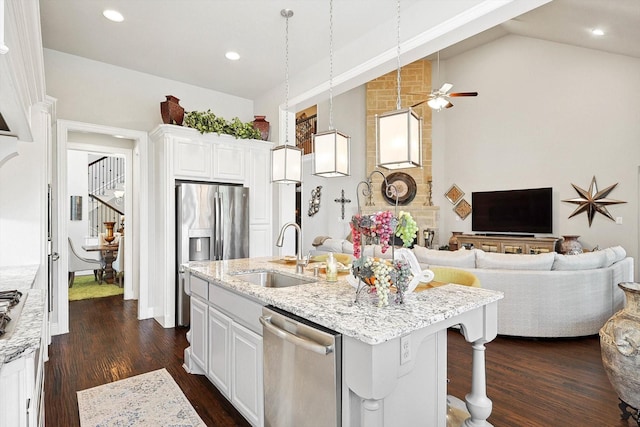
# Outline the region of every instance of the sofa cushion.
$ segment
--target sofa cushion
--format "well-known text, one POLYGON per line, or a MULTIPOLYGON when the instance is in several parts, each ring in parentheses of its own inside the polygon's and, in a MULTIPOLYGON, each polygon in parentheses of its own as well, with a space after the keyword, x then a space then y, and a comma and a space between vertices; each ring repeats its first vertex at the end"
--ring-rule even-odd
POLYGON ((478 249, 476 256, 476 264, 477 268, 488 269, 523 270, 531 270, 550 271, 554 262, 554 252, 528 255, 529 254, 515 254, 493 253, 488 253, 478 249))
POLYGON ((601 251, 605 253, 606 260, 604 266, 604 267, 608 267, 621 260, 625 258, 626 252, 622 248, 618 246, 619 249, 615 249, 612 247, 606 248, 601 251))
POLYGON ((569 255, 555 254, 555 258, 552 269, 555 270, 585 270, 601 268, 606 266, 608 261, 605 251, 597 251, 595 252, 590 252, 574 255, 569 255))
POLYGON ((456 251, 443 251, 425 248, 418 246, 414 246, 413 250, 419 263, 423 264, 453 267, 468 268, 475 268, 476 260, 476 249, 469 250, 465 249, 461 249, 456 251))

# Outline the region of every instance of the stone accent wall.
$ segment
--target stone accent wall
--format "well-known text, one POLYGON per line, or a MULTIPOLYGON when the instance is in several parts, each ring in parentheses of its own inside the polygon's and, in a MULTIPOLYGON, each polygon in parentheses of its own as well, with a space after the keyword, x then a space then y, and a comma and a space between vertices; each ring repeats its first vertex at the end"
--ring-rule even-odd
MULTIPOLYGON (((418 240, 419 244, 424 245, 422 231, 427 228, 438 230, 439 207, 429 205, 432 175, 431 109, 424 103, 414 109, 417 114, 423 118, 422 141, 423 155, 423 167, 396 170, 409 174, 416 181, 417 193, 413 201, 405 206, 398 206, 398 210, 409 211, 418 224, 419 230, 418 240)), ((368 176, 376 167, 375 115, 380 114, 397 109, 397 70, 394 71, 369 82, 366 87, 367 129, 366 154, 366 168, 368 176)), ((406 108, 426 99, 427 95, 431 89, 431 62, 427 60, 420 60, 401 68, 401 108, 406 108)), ((363 215, 386 209, 394 209, 382 198, 381 191, 382 177, 376 173, 372 178, 372 201, 375 206, 366 206, 366 199, 361 195, 360 202, 363 215)), ((383 168, 379 169, 387 176, 395 171, 389 171, 383 168)), ((433 244, 439 243, 437 232, 433 244)), ((366 186, 361 185, 359 190, 366 186)))

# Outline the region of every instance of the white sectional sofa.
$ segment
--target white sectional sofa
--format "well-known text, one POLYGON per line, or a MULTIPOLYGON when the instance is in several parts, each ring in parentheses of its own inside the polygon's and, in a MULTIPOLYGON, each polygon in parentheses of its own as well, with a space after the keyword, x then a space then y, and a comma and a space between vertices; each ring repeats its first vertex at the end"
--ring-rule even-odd
MULTIPOLYGON (((482 287, 504 292, 505 298, 498 303, 498 334, 504 335, 530 337, 573 337, 597 334, 607 319, 624 306, 624 292, 617 286, 619 282, 634 281, 633 259, 626 256, 626 251, 620 246, 576 255, 562 255, 555 252, 535 255, 490 253, 477 249, 452 251, 439 251, 416 246, 413 251, 423 268, 431 266, 448 266, 470 271, 478 277, 482 287)), ((329 251, 353 254, 353 246, 349 241, 342 239, 326 239, 314 248, 318 251, 329 251)), ((367 246, 362 254, 383 257, 391 257, 391 249, 383 255, 379 246, 367 246)))

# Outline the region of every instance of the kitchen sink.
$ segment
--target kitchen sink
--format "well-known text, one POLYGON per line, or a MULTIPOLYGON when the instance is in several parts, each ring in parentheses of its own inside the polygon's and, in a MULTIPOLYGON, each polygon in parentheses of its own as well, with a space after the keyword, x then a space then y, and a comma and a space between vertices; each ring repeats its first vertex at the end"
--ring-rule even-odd
POLYGON ((236 278, 259 286, 271 288, 280 288, 312 283, 316 282, 318 280, 298 276, 290 275, 276 271, 266 270, 256 271, 231 274, 236 278))

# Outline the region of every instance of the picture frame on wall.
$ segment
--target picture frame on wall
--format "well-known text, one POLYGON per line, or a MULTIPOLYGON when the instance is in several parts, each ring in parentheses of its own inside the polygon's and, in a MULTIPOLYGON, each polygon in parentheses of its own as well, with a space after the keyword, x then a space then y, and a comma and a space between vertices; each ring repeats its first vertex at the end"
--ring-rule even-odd
POLYGON ((445 194, 445 196, 449 202, 455 205, 461 200, 465 193, 455 184, 453 184, 445 194))
POLYGON ((472 212, 472 208, 470 204, 464 199, 462 199, 453 209, 456 214, 463 220, 465 220, 469 215, 472 212))

